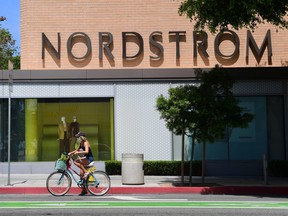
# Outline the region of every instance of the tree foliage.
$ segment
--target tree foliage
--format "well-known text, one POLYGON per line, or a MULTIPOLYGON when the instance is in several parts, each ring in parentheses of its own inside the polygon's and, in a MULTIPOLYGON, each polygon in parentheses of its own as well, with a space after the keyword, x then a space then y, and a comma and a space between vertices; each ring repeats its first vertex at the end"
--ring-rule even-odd
POLYGON ((254 0, 250 1, 244 0, 227 0, 223 1, 215 0, 184 0, 181 4, 178 11, 180 15, 186 15, 192 21, 196 21, 194 26, 196 30, 202 30, 206 27, 208 27, 209 31, 213 33, 226 30, 231 26, 236 30, 240 29, 244 27, 254 30, 258 24, 262 23, 267 22, 280 27, 288 28, 287 16, 286 16, 288 8, 288 0, 254 0))
POLYGON ((202 84, 199 89, 200 99, 197 103, 197 108, 199 111, 196 126, 197 124, 198 135, 196 136, 196 140, 202 143, 202 184, 204 184, 206 157, 206 142, 214 142, 218 138, 224 138, 227 128, 243 128, 248 127, 248 123, 252 120, 254 116, 250 113, 245 112, 244 108, 240 107, 237 100, 233 94, 232 89, 234 82, 229 75, 227 71, 219 67, 215 67, 209 72, 204 72, 202 75, 202 84))
POLYGON ((169 96, 168 98, 162 95, 157 98, 156 105, 157 110, 160 112, 160 118, 165 120, 167 128, 175 134, 178 135, 182 135, 182 146, 181 167, 181 183, 184 184, 184 139, 186 132, 188 132, 190 128, 193 128, 193 122, 194 122, 193 118, 195 115, 190 114, 195 111, 191 109, 193 106, 193 100, 196 96, 195 93, 198 87, 191 85, 186 85, 180 86, 174 88, 170 88, 168 92, 169 96))
POLYGON ((8 69, 8 60, 12 61, 14 65, 14 69, 20 69, 20 57, 18 53, 18 49, 15 45, 15 40, 13 40, 13 38, 10 32, 6 29, 2 28, 1 22, 5 21, 6 19, 5 17, 1 16, 0 19, 0 69, 3 70, 8 69))
POLYGON ((183 129, 185 130, 191 127, 192 120, 192 116, 190 112, 192 104, 190 94, 196 87, 188 85, 180 86, 174 88, 170 88, 168 92, 169 98, 164 97, 166 96, 160 95, 157 99, 157 109, 160 113, 162 119, 166 120, 166 125, 168 129, 177 135, 181 135, 183 129))

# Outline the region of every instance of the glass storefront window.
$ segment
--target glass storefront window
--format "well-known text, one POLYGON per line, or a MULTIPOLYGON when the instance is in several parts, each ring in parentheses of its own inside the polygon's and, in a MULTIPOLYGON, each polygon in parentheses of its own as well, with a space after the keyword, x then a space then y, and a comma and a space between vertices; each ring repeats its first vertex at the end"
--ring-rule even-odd
MULTIPOLYGON (((11 146, 11 150, 10 157, 11 161, 25 161, 25 122, 24 115, 25 117, 24 99, 12 99, 11 102, 11 138, 10 142, 11 146)), ((0 99, 0 162, 4 162, 8 160, 8 99, 0 99)))
MULTIPOLYGON (((81 131, 85 132, 92 149, 95 160, 110 160, 114 159, 114 102, 113 98, 43 98, 39 99, 12 99, 11 104, 11 161, 53 161, 58 158, 61 151, 72 151, 75 147, 75 140, 73 136, 77 131, 81 131), (63 127, 63 120, 65 116, 65 127, 63 127), (63 149, 59 148, 63 145, 63 149)), ((1 119, 0 124, 1 135, 0 140, 0 161, 7 161, 7 135, 2 135, 7 133, 8 128, 7 109, 8 100, 2 99, 0 106, 1 119)))
MULTIPOLYGON (((283 97, 272 96, 268 97, 238 97, 241 106, 256 116, 250 124, 248 128, 232 128, 227 130, 226 138, 217 141, 213 143, 207 143, 206 150, 206 160, 262 160, 264 154, 268 155, 274 152, 284 152, 284 139, 283 141, 284 134, 283 130, 279 130, 273 136, 272 132, 276 130, 274 128, 283 128, 283 121, 279 121, 279 119, 283 119, 283 97), (271 109, 276 110, 280 110, 280 112, 273 112, 273 116, 271 117, 266 113, 270 113, 271 109), (277 141, 277 145, 273 144, 268 147, 268 143, 274 143, 277 141), (272 131, 268 137, 267 131, 272 131), (279 131, 283 132, 279 135, 279 131), (278 118, 278 121, 274 120, 278 118)), ((181 160, 181 137, 173 135, 174 156, 174 160, 181 160)), ((195 146, 194 160, 202 160, 202 143, 196 143, 195 146)), ((186 142, 185 145, 185 160, 190 160, 191 138, 185 137, 186 142)))

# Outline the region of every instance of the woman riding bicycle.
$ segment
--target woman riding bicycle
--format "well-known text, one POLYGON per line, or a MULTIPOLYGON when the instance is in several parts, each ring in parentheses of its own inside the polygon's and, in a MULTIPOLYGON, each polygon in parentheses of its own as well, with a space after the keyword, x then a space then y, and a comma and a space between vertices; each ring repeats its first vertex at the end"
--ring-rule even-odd
MULTIPOLYGON (((84 179, 87 178, 87 177, 89 173, 86 169, 85 167, 95 160, 94 159, 91 148, 89 143, 86 137, 86 134, 82 132, 80 132, 75 135, 75 136, 77 139, 77 143, 79 143, 79 147, 75 150, 67 154, 70 156, 76 155, 78 157, 74 160, 74 164, 78 167, 80 168, 80 177, 84 179)), ((87 193, 87 191, 85 187, 84 186, 80 195, 88 194, 87 193)))

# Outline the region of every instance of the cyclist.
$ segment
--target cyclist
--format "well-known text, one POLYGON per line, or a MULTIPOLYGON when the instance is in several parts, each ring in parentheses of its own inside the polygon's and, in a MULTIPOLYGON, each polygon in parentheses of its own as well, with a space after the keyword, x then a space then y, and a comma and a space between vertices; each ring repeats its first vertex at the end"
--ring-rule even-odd
MULTIPOLYGON (((82 132, 80 132, 75 135, 76 139, 77 137, 77 142, 79 143, 79 147, 75 150, 67 154, 70 156, 76 155, 78 157, 74 160, 74 164, 78 167, 80 168, 80 177, 83 179, 87 178, 88 174, 89 174, 85 167, 95 160, 94 159, 91 148, 89 143, 86 137, 86 134, 82 132)), ((83 185, 82 191, 80 195, 84 195, 87 194, 87 191, 85 187, 83 185)))

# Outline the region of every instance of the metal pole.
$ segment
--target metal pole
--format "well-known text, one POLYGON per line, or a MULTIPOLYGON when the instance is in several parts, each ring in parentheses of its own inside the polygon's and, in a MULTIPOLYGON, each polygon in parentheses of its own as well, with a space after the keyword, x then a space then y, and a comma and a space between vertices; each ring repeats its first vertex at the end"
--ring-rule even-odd
POLYGON ((9 94, 8 103, 8 181, 7 185, 10 185, 10 174, 11 158, 10 159, 11 153, 11 92, 13 92, 13 73, 12 75, 13 69, 13 64, 10 60, 8 63, 9 74, 8 85, 9 94))
POLYGON ((267 164, 267 158, 265 154, 263 156, 263 168, 264 182, 265 185, 268 185, 268 178, 267 167, 268 169, 267 164))
POLYGON ((11 147, 10 149, 11 145, 11 138, 10 140, 11 132, 11 93, 9 89, 8 109, 8 181, 7 185, 10 185, 10 159, 11 147))

